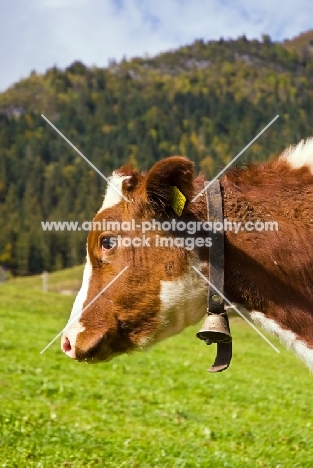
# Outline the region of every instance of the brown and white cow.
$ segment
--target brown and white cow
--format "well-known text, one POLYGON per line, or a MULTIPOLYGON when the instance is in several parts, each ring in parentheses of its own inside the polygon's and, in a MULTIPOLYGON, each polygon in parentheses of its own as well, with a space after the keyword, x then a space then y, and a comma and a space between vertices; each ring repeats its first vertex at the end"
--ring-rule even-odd
MULTIPOLYGON (((106 221, 129 222, 136 219, 133 230, 107 231, 98 228, 89 233, 87 244, 87 258, 82 285, 74 304, 70 320, 78 318, 62 335, 62 350, 71 358, 92 362, 106 361, 119 354, 145 348, 181 331, 186 327, 199 321, 206 314, 207 284, 191 266, 196 266, 203 274, 208 274, 209 244, 203 242, 191 249, 182 244, 159 247, 160 237, 185 238, 191 235, 172 229, 148 231, 149 245, 120 246, 114 241, 118 238, 142 238, 141 223, 150 220, 166 221, 203 222, 207 220, 206 198, 203 192, 193 203, 192 199, 203 189, 204 176, 194 177, 193 163, 184 157, 174 156, 158 161, 146 174, 140 174, 126 165, 113 173, 103 203, 93 221, 106 221), (172 194, 173 185, 187 198, 180 217, 173 210, 172 194), (126 265, 128 269, 95 300, 96 295, 120 273, 126 265), (120 196, 113 184, 129 201, 120 196)), ((286 346, 292 349, 313 369, 313 138, 288 148, 277 160, 230 170, 220 180, 223 196, 224 217, 230 222, 251 223, 272 221, 278 223, 278 230, 272 231, 239 229, 237 233, 229 229, 225 233, 225 294, 230 300, 243 305, 250 313, 252 318, 266 329, 279 336, 286 346)), ((202 231, 192 234, 193 239, 207 235, 202 231)))

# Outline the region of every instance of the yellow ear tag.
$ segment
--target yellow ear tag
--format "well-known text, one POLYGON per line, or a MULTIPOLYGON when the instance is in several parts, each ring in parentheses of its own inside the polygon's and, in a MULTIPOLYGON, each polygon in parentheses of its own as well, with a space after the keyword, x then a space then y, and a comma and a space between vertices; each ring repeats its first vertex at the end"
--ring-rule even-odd
POLYGON ((186 198, 180 190, 175 186, 171 186, 170 189, 170 202, 172 207, 178 216, 181 216, 183 210, 186 202, 186 198))

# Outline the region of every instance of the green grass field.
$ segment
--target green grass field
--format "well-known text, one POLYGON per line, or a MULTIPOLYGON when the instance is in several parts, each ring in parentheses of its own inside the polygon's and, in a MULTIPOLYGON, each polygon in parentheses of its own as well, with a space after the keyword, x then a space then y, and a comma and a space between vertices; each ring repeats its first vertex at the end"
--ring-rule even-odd
POLYGON ((110 467, 114 468, 183 467, 280 467, 313 467, 312 428, 313 421, 312 388, 313 377, 299 360, 281 347, 277 340, 271 338, 281 351, 278 355, 241 319, 232 319, 231 327, 234 340, 234 355, 230 370, 220 374, 207 374, 206 369, 214 360, 215 350, 195 338, 196 327, 158 345, 147 352, 119 357, 107 364, 91 365, 73 362, 62 354, 59 347, 59 340, 41 356, 40 351, 66 325, 74 296, 61 295, 59 291, 76 288, 81 277, 81 267, 50 275, 50 286, 54 292, 42 293, 40 277, 12 280, 0 286, 1 341, 0 408, 1 437, 0 442, 0 467, 110 467))

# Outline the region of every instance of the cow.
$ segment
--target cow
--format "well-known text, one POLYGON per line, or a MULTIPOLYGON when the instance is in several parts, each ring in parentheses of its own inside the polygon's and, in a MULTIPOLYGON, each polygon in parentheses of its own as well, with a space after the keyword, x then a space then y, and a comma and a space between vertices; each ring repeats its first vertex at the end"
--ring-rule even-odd
MULTIPOLYGON (((96 362, 107 361, 120 354, 145 349, 195 324, 205 315, 207 306, 207 285, 205 278, 208 273, 213 224, 208 224, 204 175, 194 176, 194 163, 184 156, 170 156, 155 163, 149 171, 141 174, 127 164, 115 171, 110 178, 102 206, 95 215, 87 241, 87 255, 82 284, 74 303, 68 326, 62 335, 61 348, 68 357, 79 361, 96 362)), ((313 137, 288 148, 274 160, 230 169, 220 177, 223 206, 223 215, 227 225, 224 234, 224 256, 225 296, 232 302, 241 304, 251 319, 275 335, 301 358, 309 368, 313 368, 313 137), (276 229, 263 229, 268 225, 276 229)))

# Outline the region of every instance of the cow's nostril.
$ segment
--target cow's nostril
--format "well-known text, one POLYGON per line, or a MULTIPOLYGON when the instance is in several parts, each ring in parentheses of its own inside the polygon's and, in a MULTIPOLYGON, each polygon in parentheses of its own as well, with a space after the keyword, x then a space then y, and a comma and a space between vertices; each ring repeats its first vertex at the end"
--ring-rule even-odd
POLYGON ((71 351, 72 347, 70 341, 67 337, 65 337, 62 344, 62 348, 65 353, 67 353, 71 351))
POLYGON ((67 336, 63 336, 62 339, 61 344, 61 348, 62 350, 69 358, 76 359, 75 346, 72 345, 70 340, 67 336))
POLYGON ((87 339, 80 341, 80 345, 78 348, 76 341, 78 333, 76 329, 72 328, 67 333, 62 336, 61 343, 61 349, 69 358, 74 359, 81 361, 93 358, 98 355, 101 350, 103 336, 87 337, 87 339))

